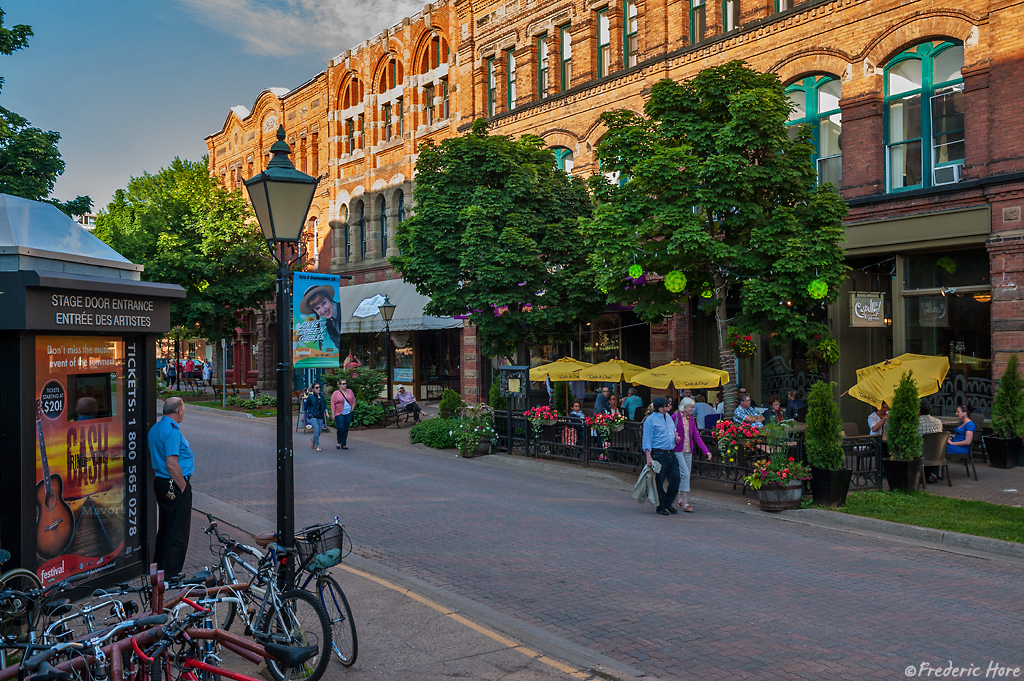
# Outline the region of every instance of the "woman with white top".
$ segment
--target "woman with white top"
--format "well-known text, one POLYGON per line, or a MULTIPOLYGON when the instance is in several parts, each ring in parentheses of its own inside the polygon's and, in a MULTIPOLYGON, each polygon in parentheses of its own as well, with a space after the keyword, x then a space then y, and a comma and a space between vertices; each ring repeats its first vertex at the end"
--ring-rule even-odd
POLYGON ((682 510, 689 513, 693 512, 692 506, 688 503, 687 494, 690 488, 690 476, 692 464, 692 455, 695 449, 700 449, 708 459, 711 455, 700 435, 696 421, 693 416, 695 402, 692 398, 686 397, 680 401, 680 407, 671 417, 676 427, 678 439, 675 449, 676 456, 679 461, 680 477, 679 495, 677 503, 682 510))

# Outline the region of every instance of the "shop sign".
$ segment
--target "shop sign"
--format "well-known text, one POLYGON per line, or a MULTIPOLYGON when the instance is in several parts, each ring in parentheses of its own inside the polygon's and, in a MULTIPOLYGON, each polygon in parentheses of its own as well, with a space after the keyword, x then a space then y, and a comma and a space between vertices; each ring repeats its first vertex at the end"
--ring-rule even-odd
POLYGON ((884 327, 884 293, 851 292, 850 308, 851 312, 850 327, 884 327))
POLYGON ((103 570, 139 559, 143 495, 141 435, 142 411, 138 380, 141 353, 136 340, 125 343, 121 337, 97 336, 37 336, 35 343, 36 380, 35 481, 36 524, 33 529, 36 551, 35 571, 45 586, 79 573, 103 570))
POLYGON ((340 276, 296 271, 293 281, 292 330, 293 364, 296 369, 339 367, 340 363, 341 324, 340 295, 340 276))
POLYGON ((392 379, 397 382, 413 382, 413 370, 411 367, 405 368, 398 367, 393 369, 394 374, 392 379))
POLYGON ((924 297, 919 299, 919 324, 922 327, 933 328, 949 328, 948 303, 947 298, 940 296, 935 297, 924 297))
POLYGON ((669 332, 669 325, 668 320, 663 319, 660 323, 652 323, 650 329, 650 333, 653 335, 667 335, 669 332))
POLYGON ((119 332, 132 331, 146 333, 161 333, 169 330, 169 300, 122 295, 51 289, 26 289, 26 328, 67 332, 83 331, 106 332, 119 332))

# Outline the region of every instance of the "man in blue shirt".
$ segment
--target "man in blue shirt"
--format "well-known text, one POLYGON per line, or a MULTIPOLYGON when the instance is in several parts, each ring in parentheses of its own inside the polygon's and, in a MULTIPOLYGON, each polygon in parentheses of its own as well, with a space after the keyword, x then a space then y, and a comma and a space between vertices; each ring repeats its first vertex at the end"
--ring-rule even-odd
POLYGON ((163 418, 150 429, 148 439, 152 467, 154 471, 154 487, 159 512, 154 560, 168 579, 181 573, 188 548, 192 505, 192 487, 190 481, 195 467, 193 454, 188 442, 181 433, 179 426, 184 417, 185 405, 180 397, 169 397, 163 405, 163 418))
POLYGON ((635 414, 637 409, 643 407, 643 400, 638 396, 636 388, 631 387, 628 391, 628 395, 622 404, 622 408, 626 409, 630 420, 635 420, 635 414))
POLYGON ((651 465, 655 459, 661 464, 661 471, 657 474, 656 481, 659 497, 658 513, 662 515, 674 514, 678 512, 672 505, 678 493, 680 482, 679 462, 674 452, 674 448, 679 439, 676 427, 666 412, 669 405, 668 399, 659 397, 653 400, 652 405, 654 410, 643 422, 642 447, 646 456, 646 464, 651 465), (668 489, 663 488, 666 480, 668 481, 668 489))

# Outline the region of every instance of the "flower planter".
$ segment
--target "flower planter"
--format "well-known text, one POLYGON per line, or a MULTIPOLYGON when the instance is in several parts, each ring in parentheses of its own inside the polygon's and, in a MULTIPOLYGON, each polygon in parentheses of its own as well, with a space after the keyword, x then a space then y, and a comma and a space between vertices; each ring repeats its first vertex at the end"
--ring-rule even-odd
POLYGON ((923 458, 919 457, 909 461, 900 461, 889 459, 882 459, 883 471, 890 490, 898 490, 911 491, 917 489, 923 477, 923 458))
POLYGON ((771 512, 796 509, 800 507, 803 490, 803 482, 798 480, 782 487, 775 485, 766 485, 757 491, 761 510, 771 512))
POLYGON ((620 423, 621 424, 613 425, 610 427, 612 432, 620 432, 624 430, 624 424, 620 423))
POLYGON ((816 505, 839 507, 845 505, 852 478, 853 471, 844 469, 834 470, 820 469, 812 466, 812 477, 810 481, 811 494, 816 505))
POLYGON ((1002 469, 1014 468, 1020 463, 1021 451, 1021 438, 1000 438, 993 436, 984 436, 984 443, 991 467, 1002 469))

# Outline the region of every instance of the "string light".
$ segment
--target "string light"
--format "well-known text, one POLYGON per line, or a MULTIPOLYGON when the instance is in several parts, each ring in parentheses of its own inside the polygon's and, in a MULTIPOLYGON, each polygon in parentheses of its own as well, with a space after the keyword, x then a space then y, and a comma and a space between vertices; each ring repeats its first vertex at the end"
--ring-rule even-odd
POLYGON ((686 276, 680 271, 674 270, 665 275, 665 285, 666 289, 673 293, 680 293, 686 288, 686 276))
POLYGON ((632 264, 628 269, 628 273, 631 278, 637 279, 643 275, 643 268, 638 264, 632 264))
POLYGON ((817 278, 808 283, 807 289, 810 296, 815 299, 822 299, 828 294, 828 285, 823 279, 817 278))

